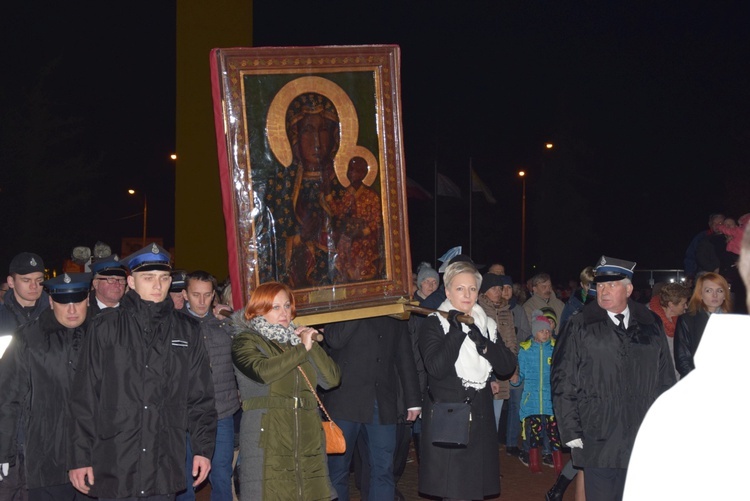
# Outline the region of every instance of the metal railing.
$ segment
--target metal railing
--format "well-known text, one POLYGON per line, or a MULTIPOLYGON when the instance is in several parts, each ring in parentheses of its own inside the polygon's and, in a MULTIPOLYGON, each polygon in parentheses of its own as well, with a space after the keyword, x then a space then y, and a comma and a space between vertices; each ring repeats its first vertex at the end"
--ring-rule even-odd
POLYGON ((664 274, 669 275, 666 280, 659 280, 663 281, 683 283, 687 280, 683 269, 644 269, 638 270, 637 268, 634 272, 634 280, 636 275, 650 274, 649 275, 648 283, 652 289, 656 282, 654 278, 654 274, 664 274))

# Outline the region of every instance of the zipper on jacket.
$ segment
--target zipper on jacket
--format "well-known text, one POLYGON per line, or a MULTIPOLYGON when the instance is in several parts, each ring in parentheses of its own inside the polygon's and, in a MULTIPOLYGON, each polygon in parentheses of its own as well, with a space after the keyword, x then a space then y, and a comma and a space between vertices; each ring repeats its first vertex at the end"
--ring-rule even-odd
POLYGON ((539 343, 539 382, 538 386, 539 400, 539 414, 542 415, 544 414, 543 409, 544 411, 543 394, 544 372, 543 362, 544 358, 544 354, 543 345, 539 343))
POLYGON ((301 432, 300 427, 300 408, 299 403, 302 398, 299 398, 300 392, 300 375, 298 369, 295 373, 295 389, 294 393, 295 397, 294 418, 295 425, 294 442, 295 473, 297 478, 297 496, 299 500, 303 500, 303 490, 302 481, 303 483, 300 461, 300 451, 299 451, 301 442, 300 437, 301 432))

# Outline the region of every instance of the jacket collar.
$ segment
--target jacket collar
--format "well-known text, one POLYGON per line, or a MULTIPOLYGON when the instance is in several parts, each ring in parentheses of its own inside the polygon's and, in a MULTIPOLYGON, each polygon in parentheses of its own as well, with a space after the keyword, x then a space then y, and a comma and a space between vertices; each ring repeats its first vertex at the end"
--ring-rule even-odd
MULTIPOLYGON (((655 323, 656 315, 641 304, 631 299, 628 299, 628 307, 630 311, 630 319, 631 323, 634 321, 640 324, 646 325, 655 323)), ((609 318, 606 310, 600 307, 596 301, 593 301, 584 307, 583 311, 585 324, 602 322, 606 322, 609 318)))

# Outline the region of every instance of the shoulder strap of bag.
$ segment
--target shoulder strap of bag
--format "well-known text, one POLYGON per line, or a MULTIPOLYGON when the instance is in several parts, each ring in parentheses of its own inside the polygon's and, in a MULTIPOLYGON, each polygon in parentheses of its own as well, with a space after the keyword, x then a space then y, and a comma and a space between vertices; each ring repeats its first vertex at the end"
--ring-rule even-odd
POLYGON ((298 364, 297 369, 300 371, 308 386, 311 390, 315 397, 317 401, 319 406, 324 413, 328 421, 334 422, 333 421, 319 397, 302 368, 298 364))
MULTIPOLYGON (((319 397, 316 391, 313 387, 304 371, 299 364, 296 368, 300 371, 308 386, 315 397, 319 406, 324 413, 328 421, 333 422, 332 418, 331 418, 319 397)), ((275 345, 283 352, 285 351, 283 347, 279 345, 276 341, 268 339, 275 345)))

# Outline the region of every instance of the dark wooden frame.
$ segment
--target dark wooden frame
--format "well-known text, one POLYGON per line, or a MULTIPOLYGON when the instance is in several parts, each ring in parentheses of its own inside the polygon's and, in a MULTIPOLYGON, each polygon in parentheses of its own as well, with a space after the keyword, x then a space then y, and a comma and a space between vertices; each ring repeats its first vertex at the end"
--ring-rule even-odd
POLYGON ((400 100, 400 55, 398 46, 324 46, 214 49, 211 54, 211 73, 221 184, 229 254, 230 275, 235 309, 244 305, 251 291, 260 284, 266 271, 261 267, 275 256, 264 233, 271 231, 261 221, 264 201, 257 195, 264 178, 269 177, 270 147, 279 131, 273 128, 274 98, 282 92, 289 92, 290 81, 304 92, 342 91, 343 101, 351 102, 353 110, 341 112, 341 136, 351 132, 353 114, 355 133, 362 133, 348 148, 370 153, 378 166, 377 177, 383 212, 385 272, 376 279, 349 283, 319 284, 293 289, 299 315, 346 311, 351 319, 351 309, 374 307, 381 311, 384 305, 401 305, 410 294, 411 272, 400 100))

